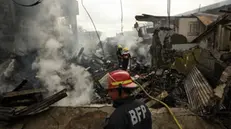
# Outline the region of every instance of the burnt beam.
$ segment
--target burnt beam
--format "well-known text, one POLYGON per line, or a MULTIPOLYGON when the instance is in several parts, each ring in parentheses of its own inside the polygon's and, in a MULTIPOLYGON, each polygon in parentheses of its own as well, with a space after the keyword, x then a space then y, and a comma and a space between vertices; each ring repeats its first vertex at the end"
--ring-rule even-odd
POLYGON ((23 116, 35 114, 40 112, 48 108, 50 108, 48 107, 60 100, 66 97, 67 97, 67 89, 65 89, 61 91, 43 100, 42 101, 32 105, 20 110, 15 113, 16 116, 23 116))
POLYGON ((229 10, 220 10, 219 12, 227 13, 231 13, 231 11, 229 10))
POLYGON ((28 81, 27 80, 23 80, 13 91, 19 91, 28 81))
POLYGON ((37 88, 39 89, 33 89, 20 91, 16 91, 4 93, 2 97, 4 98, 8 98, 21 96, 28 95, 32 94, 41 93, 47 92, 47 89, 41 88, 37 88))
MULTIPOLYGON (((168 92, 164 91, 156 97, 156 99, 161 100, 162 100, 168 96, 168 92)), ((158 103, 158 101, 152 100, 149 101, 145 104, 149 107, 153 107, 152 106, 158 103)))

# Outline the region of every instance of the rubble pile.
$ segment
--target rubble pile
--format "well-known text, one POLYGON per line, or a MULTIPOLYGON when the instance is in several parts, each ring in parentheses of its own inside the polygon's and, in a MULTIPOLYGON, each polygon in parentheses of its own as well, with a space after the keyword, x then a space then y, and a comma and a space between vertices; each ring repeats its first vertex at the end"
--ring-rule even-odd
MULTIPOLYGON (((146 91, 149 91, 149 94, 152 96, 156 97, 160 95, 161 94, 165 93, 169 94, 164 96, 161 99, 173 107, 182 106, 182 102, 181 104, 180 101, 184 101, 184 103, 188 101, 184 99, 186 94, 185 93, 183 86, 183 81, 184 83, 185 76, 181 74, 176 71, 168 69, 155 69, 157 70, 153 71, 147 75, 142 77, 137 77, 136 80, 141 84, 142 84, 146 91)), ((140 91, 138 95, 137 93, 137 98, 146 100, 143 102, 147 102, 152 101, 146 97, 148 96, 144 94, 143 91, 140 91)), ((154 106, 155 105, 151 105, 150 107, 154 106)), ((157 106, 158 107, 161 105, 157 106)))
MULTIPOLYGON (((208 50, 205 50, 197 46, 185 51, 176 51, 174 50, 166 51, 163 61, 162 65, 158 67, 152 68, 150 66, 146 66, 139 62, 136 57, 132 58, 131 64, 131 68, 129 70, 135 81, 142 85, 143 88, 152 96, 162 101, 171 107, 188 108, 193 112, 198 115, 204 118, 208 118, 214 122, 220 121, 227 127, 229 126, 228 122, 231 120, 229 116, 230 108, 229 104, 230 100, 228 97, 229 92, 224 92, 224 89, 227 90, 226 86, 230 84, 228 80, 223 78, 229 78, 229 70, 225 70, 222 65, 217 65, 218 60, 213 57, 208 50), (209 70, 207 69, 210 68, 210 73, 219 74, 225 81, 221 81, 218 79, 208 79, 212 76, 205 72, 209 70), (216 81, 215 86, 210 84, 214 84, 214 81, 216 81), (212 61, 215 64, 211 64, 212 61), (215 67, 210 67, 209 65, 213 66, 215 67)), ((107 94, 101 81, 106 75, 109 72, 114 69, 109 69, 105 67, 103 71, 95 77, 95 90, 98 97, 95 97, 92 103, 111 103, 110 99, 107 94)), ((133 92, 133 94, 136 98, 146 103, 147 106, 151 108, 160 108, 164 106, 155 101, 150 99, 143 91, 140 87, 133 92)), ((115 67, 115 69, 119 67, 115 67)), ((96 73, 92 73, 93 75, 96 73)))
MULTIPOLYGON (((148 50, 143 53, 139 53, 138 47, 142 47, 137 44, 136 48, 132 48, 132 52, 136 52, 131 59, 129 68, 128 70, 134 80, 140 84, 148 94, 166 103, 169 107, 188 108, 197 115, 211 119, 215 122, 220 121, 224 123, 228 128, 231 119, 230 110, 231 112, 230 99, 229 100, 230 93, 229 89, 230 83, 229 78, 231 74, 229 65, 224 66, 219 66, 218 71, 216 63, 217 62, 227 63, 231 57, 230 53, 222 56, 221 61, 211 56, 209 52, 197 46, 189 50, 183 51, 173 50, 167 47, 164 48, 157 52, 160 54, 156 61, 156 66, 148 62, 155 62, 155 60, 149 61, 145 55, 150 56, 150 51, 148 50), (215 77, 216 74, 216 79, 210 77, 215 77)), ((53 82, 51 85, 56 93, 48 97, 48 89, 44 88, 44 83, 36 77, 37 71, 29 68, 33 63, 38 55, 37 52, 33 52, 24 56, 13 56, 1 61, 0 68, 0 80, 2 84, 7 89, 1 90, 0 99, 0 125, 5 125, 13 122, 23 117, 36 114, 46 110, 53 104, 66 97, 81 98, 79 94, 76 96, 69 95, 70 92, 80 92, 85 89, 87 85, 92 85, 88 83, 79 89, 74 86, 81 84, 79 83, 74 83, 83 76, 84 72, 87 71, 91 74, 92 79, 94 91, 91 99, 91 104, 110 104, 111 100, 108 95, 102 83, 108 73, 119 68, 115 50, 117 45, 108 43, 103 47, 107 49, 108 55, 105 56, 97 50, 93 52, 84 53, 84 48, 81 48, 76 56, 68 58, 62 57, 63 61, 66 65, 60 64, 61 69, 56 69, 50 73, 58 83, 63 88, 67 88, 60 91, 53 82), (80 70, 72 71, 70 63, 86 68, 82 71, 80 70), (76 76, 75 72, 79 72, 81 76, 76 76), (63 69, 67 70, 66 72, 62 72, 63 69), (19 85, 15 87, 16 84, 20 84, 19 85)), ((145 92, 141 88, 137 88, 131 94, 141 101, 143 101, 150 108, 160 108, 164 106, 159 103, 149 98, 145 92)), ((144 44, 143 48, 148 48, 149 44, 144 44)), ((57 49, 55 52, 59 53, 61 49, 57 49)), ((157 42, 161 45, 160 41, 155 41, 157 42)), ((150 58, 157 57, 156 55, 150 58)))
POLYGON ((8 125, 18 120, 23 117, 36 114, 46 110, 52 105, 58 101, 66 97, 67 97, 67 90, 65 89, 60 91, 55 94, 48 97, 44 98, 42 94, 44 94, 49 91, 45 90, 47 89, 42 88, 23 90, 23 86, 27 83, 27 80, 23 80, 21 84, 16 87, 13 91, 4 93, 0 96, 0 126, 3 126, 8 125))
MULTIPOLYGON (((168 54, 168 59, 166 58, 169 62, 164 64, 162 67, 158 68, 150 68, 150 66, 143 65, 142 63, 138 62, 136 57, 132 58, 131 65, 131 67, 129 71, 136 81, 140 83, 146 89, 144 90, 150 91, 149 94, 155 97, 156 97, 160 96, 160 100, 161 99, 173 107, 177 107, 184 106, 187 102, 185 89, 184 91, 184 83, 185 75, 175 70, 170 68, 169 65, 174 61, 169 61, 170 58, 173 58, 174 54, 168 54)), ((113 70, 118 69, 118 66, 112 67, 107 68, 102 66, 106 66, 105 65, 101 65, 102 69, 104 69, 101 73, 91 72, 94 77, 95 83, 95 90, 97 94, 98 97, 94 98, 95 99, 91 102, 94 103, 111 103, 110 99, 107 94, 105 90, 100 82, 101 79, 105 77, 107 73, 113 70)), ((146 103, 152 107, 161 107, 161 105, 154 103, 147 97, 141 89, 138 89, 134 91, 133 95, 138 99, 146 103)), ((175 51, 171 51, 172 53, 176 53, 175 51)))

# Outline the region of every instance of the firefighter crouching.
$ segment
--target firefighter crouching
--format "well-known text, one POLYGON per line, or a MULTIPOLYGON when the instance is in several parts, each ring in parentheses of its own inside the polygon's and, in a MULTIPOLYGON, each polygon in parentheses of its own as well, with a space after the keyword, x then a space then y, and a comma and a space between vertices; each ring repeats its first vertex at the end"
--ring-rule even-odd
POLYGON ((118 63, 120 64, 118 64, 120 68, 121 66, 122 68, 122 46, 120 45, 118 45, 117 49, 117 53, 116 54, 118 59, 118 63))
POLYGON ((123 50, 122 57, 122 68, 123 70, 127 70, 128 68, 129 63, 131 56, 129 52, 128 48, 124 48, 123 50))
POLYGON ((110 72, 107 77, 108 81, 108 85, 107 90, 109 95, 113 101, 113 107, 116 108, 114 112, 111 115, 106 121, 104 128, 105 129, 152 129, 152 120, 150 111, 144 103, 139 101, 134 98, 134 96, 131 96, 131 92, 135 89, 137 88, 137 84, 133 82, 128 72, 123 70, 115 70, 117 71, 110 72))

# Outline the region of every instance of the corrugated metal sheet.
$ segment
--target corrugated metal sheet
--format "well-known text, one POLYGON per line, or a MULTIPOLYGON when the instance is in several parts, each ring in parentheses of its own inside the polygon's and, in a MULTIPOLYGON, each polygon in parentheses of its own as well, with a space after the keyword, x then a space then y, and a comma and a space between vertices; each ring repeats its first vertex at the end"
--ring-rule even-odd
POLYGON ((215 103, 212 98, 214 97, 213 91, 211 87, 208 83, 204 76, 201 73, 197 68, 198 67, 194 67, 190 73, 188 75, 185 81, 185 89, 187 96, 189 104, 190 109, 194 111, 195 112, 200 113, 207 112, 208 107, 210 107, 214 105, 215 103))
POLYGON ((207 26, 216 21, 219 16, 217 15, 208 14, 204 13, 197 13, 199 14, 194 14, 194 16, 195 16, 206 26, 207 26))

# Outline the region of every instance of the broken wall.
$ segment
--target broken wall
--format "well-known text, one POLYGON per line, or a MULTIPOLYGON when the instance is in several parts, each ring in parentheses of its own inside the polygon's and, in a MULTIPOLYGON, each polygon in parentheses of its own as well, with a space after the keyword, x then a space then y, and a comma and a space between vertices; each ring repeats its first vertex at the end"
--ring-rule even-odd
POLYGON ((187 37, 188 42, 190 42, 194 39, 202 32, 199 27, 201 26, 198 24, 201 24, 197 18, 180 18, 179 21, 179 31, 178 33, 183 35, 187 37))
POLYGON ((176 69, 177 71, 186 75, 190 72, 193 67, 197 64, 198 60, 200 60, 200 56, 201 56, 202 49, 198 48, 197 48, 190 50, 186 51, 183 53, 183 57, 177 57, 175 58, 175 62, 173 63, 171 67, 172 69, 176 69))
POLYGON ((223 25, 219 25, 217 28, 217 33, 216 37, 217 37, 218 50, 224 51, 226 50, 230 50, 231 39, 230 30, 226 29, 223 25))

